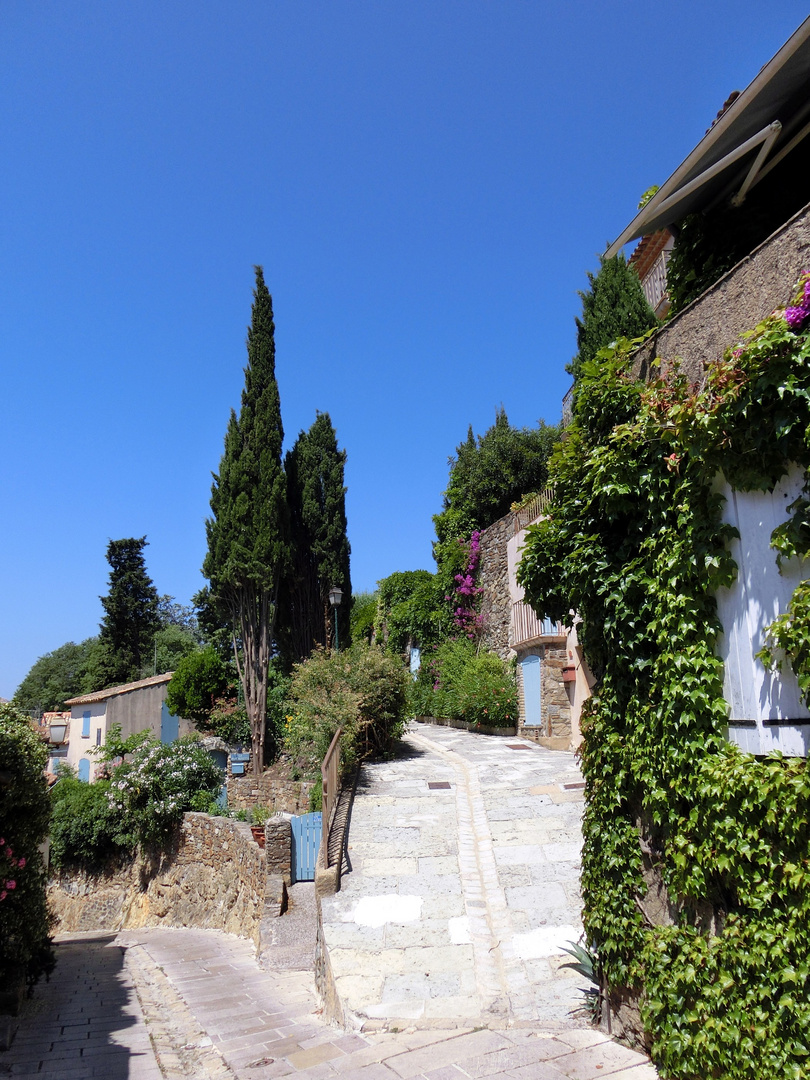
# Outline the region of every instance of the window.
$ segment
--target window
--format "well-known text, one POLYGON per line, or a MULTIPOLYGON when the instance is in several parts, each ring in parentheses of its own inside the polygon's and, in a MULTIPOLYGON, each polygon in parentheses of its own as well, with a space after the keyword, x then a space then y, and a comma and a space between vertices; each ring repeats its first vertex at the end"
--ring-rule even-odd
POLYGON ((102 731, 100 727, 96 731, 96 747, 101 746, 102 736, 102 731))
POLYGON ((89 738, 90 736, 91 712, 88 710, 83 713, 82 724, 82 738, 89 738))

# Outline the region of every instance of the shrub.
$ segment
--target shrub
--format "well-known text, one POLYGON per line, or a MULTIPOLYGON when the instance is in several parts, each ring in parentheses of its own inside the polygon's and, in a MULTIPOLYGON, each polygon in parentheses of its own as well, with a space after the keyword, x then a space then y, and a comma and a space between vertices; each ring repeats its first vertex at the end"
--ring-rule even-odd
POLYGON ((204 649, 191 653, 180 660, 167 688, 167 706, 172 714, 191 720, 200 727, 207 724, 217 701, 225 696, 229 681, 228 669, 213 647, 209 646, 204 649))
POLYGON ((4 703, 0 708, 0 760, 2 767, 0 778, 0 988, 13 990, 24 978, 31 982, 52 966, 49 935, 50 922, 45 899, 45 874, 39 845, 48 833, 49 803, 44 771, 47 755, 45 746, 25 715, 15 707, 4 703))
POLYGON ((163 744, 151 738, 136 750, 129 761, 125 761, 114 770, 107 794, 109 803, 121 826, 120 840, 145 845, 163 843, 184 813, 200 803, 194 799, 201 794, 215 797, 222 785, 222 774, 211 757, 194 736, 180 739, 171 744, 163 744))
POLYGON ((363 758, 384 756, 390 752, 403 731, 406 694, 406 674, 398 660, 363 642, 357 642, 344 652, 328 653, 318 648, 308 660, 294 666, 288 699, 288 714, 285 721, 284 746, 302 770, 309 776, 315 776, 338 727, 342 727, 341 758, 344 771, 349 771, 363 758))
POLYGON ((504 662, 494 653, 477 651, 475 645, 465 637, 447 642, 423 656, 422 666, 409 694, 410 711, 415 715, 430 715, 462 720, 478 726, 510 727, 516 723, 518 713, 517 692, 513 665, 504 662))
POLYGON ((130 837, 124 835, 124 824, 112 808, 109 798, 110 781, 105 779, 89 784, 62 770, 59 780, 52 791, 51 846, 51 864, 58 868, 81 867, 87 869, 97 869, 114 856, 130 851, 133 845, 130 837))

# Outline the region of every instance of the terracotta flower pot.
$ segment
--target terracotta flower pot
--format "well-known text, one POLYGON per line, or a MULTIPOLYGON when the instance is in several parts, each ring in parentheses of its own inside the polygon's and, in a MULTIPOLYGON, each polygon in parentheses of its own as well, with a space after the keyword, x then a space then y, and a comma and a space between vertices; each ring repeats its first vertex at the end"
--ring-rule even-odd
POLYGON ((254 839, 261 849, 265 849, 265 843, 266 841, 264 825, 250 825, 251 832, 254 839))

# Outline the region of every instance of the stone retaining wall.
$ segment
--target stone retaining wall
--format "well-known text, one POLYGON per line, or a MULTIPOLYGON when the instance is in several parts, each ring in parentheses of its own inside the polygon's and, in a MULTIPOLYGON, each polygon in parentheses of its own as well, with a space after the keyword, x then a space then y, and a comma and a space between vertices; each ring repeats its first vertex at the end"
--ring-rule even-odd
POLYGON ((219 929, 250 939, 260 946, 262 920, 279 915, 285 906, 290 866, 290 826, 286 818, 272 818, 266 825, 267 849, 262 851, 252 837, 248 824, 198 813, 186 813, 169 849, 159 854, 144 854, 111 867, 104 874, 64 873, 54 878, 48 885, 48 903, 56 918, 59 931, 108 930, 164 925, 219 929))
POLYGON ((507 542, 514 534, 515 515, 511 512, 481 532, 480 541, 479 584, 481 588, 482 644, 488 649, 496 653, 503 660, 508 660, 513 654, 509 644, 509 636, 511 613, 508 566, 507 542))
POLYGON ((721 359, 725 350, 735 345, 743 334, 754 327, 775 308, 790 302, 790 294, 802 273, 810 267, 810 204, 800 211, 704 293, 662 327, 634 356, 636 372, 643 378, 649 378, 651 362, 658 356, 670 361, 679 358, 689 379, 703 385, 706 375, 704 366, 721 359))
POLYGON ((237 810, 250 808, 257 805, 267 806, 272 813, 305 814, 309 812, 309 793, 313 785, 312 781, 294 779, 292 762, 288 759, 284 757, 265 769, 261 777, 255 777, 249 773, 244 776, 227 776, 227 796, 229 808, 237 810))

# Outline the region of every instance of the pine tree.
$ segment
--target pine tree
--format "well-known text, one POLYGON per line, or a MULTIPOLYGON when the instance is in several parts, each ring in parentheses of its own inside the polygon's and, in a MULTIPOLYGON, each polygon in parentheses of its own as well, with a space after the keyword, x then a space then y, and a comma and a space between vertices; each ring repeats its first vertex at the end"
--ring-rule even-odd
POLYGON ((658 325, 658 320, 646 299, 637 274, 627 263, 623 255, 619 254, 611 259, 600 258, 600 271, 595 275, 588 271, 589 290, 579 292, 583 305, 582 318, 576 318, 578 352, 571 362, 570 370, 576 381, 579 377, 583 364, 593 358, 599 350, 621 337, 633 338, 658 325))
POLYGON ((334 621, 328 597, 331 588, 337 585, 344 593, 337 611, 339 643, 342 647, 349 644, 351 602, 350 557, 345 506, 344 472, 346 453, 338 449, 337 438, 328 413, 318 413, 308 432, 302 432, 285 458, 292 535, 293 563, 285 588, 285 651, 293 661, 303 659, 319 644, 329 648, 333 645, 334 621))
POLYGON ((143 553, 147 541, 145 537, 110 541, 107 548, 107 559, 110 565, 109 592, 101 601, 105 613, 100 625, 98 653, 93 678, 100 688, 125 683, 139 679, 146 663, 152 654, 154 638, 160 626, 158 593, 146 569, 143 553))
POLYGON ((232 626, 234 654, 252 734, 253 770, 258 776, 263 768, 269 662, 278 608, 279 586, 289 560, 289 549, 285 478, 281 463, 283 433, 278 386, 275 375, 274 323, 271 297, 265 283, 262 268, 257 265, 252 318, 247 340, 248 360, 239 416, 231 412, 219 474, 215 474, 211 497, 212 517, 206 522, 208 549, 202 571, 209 580, 212 598, 232 626))

